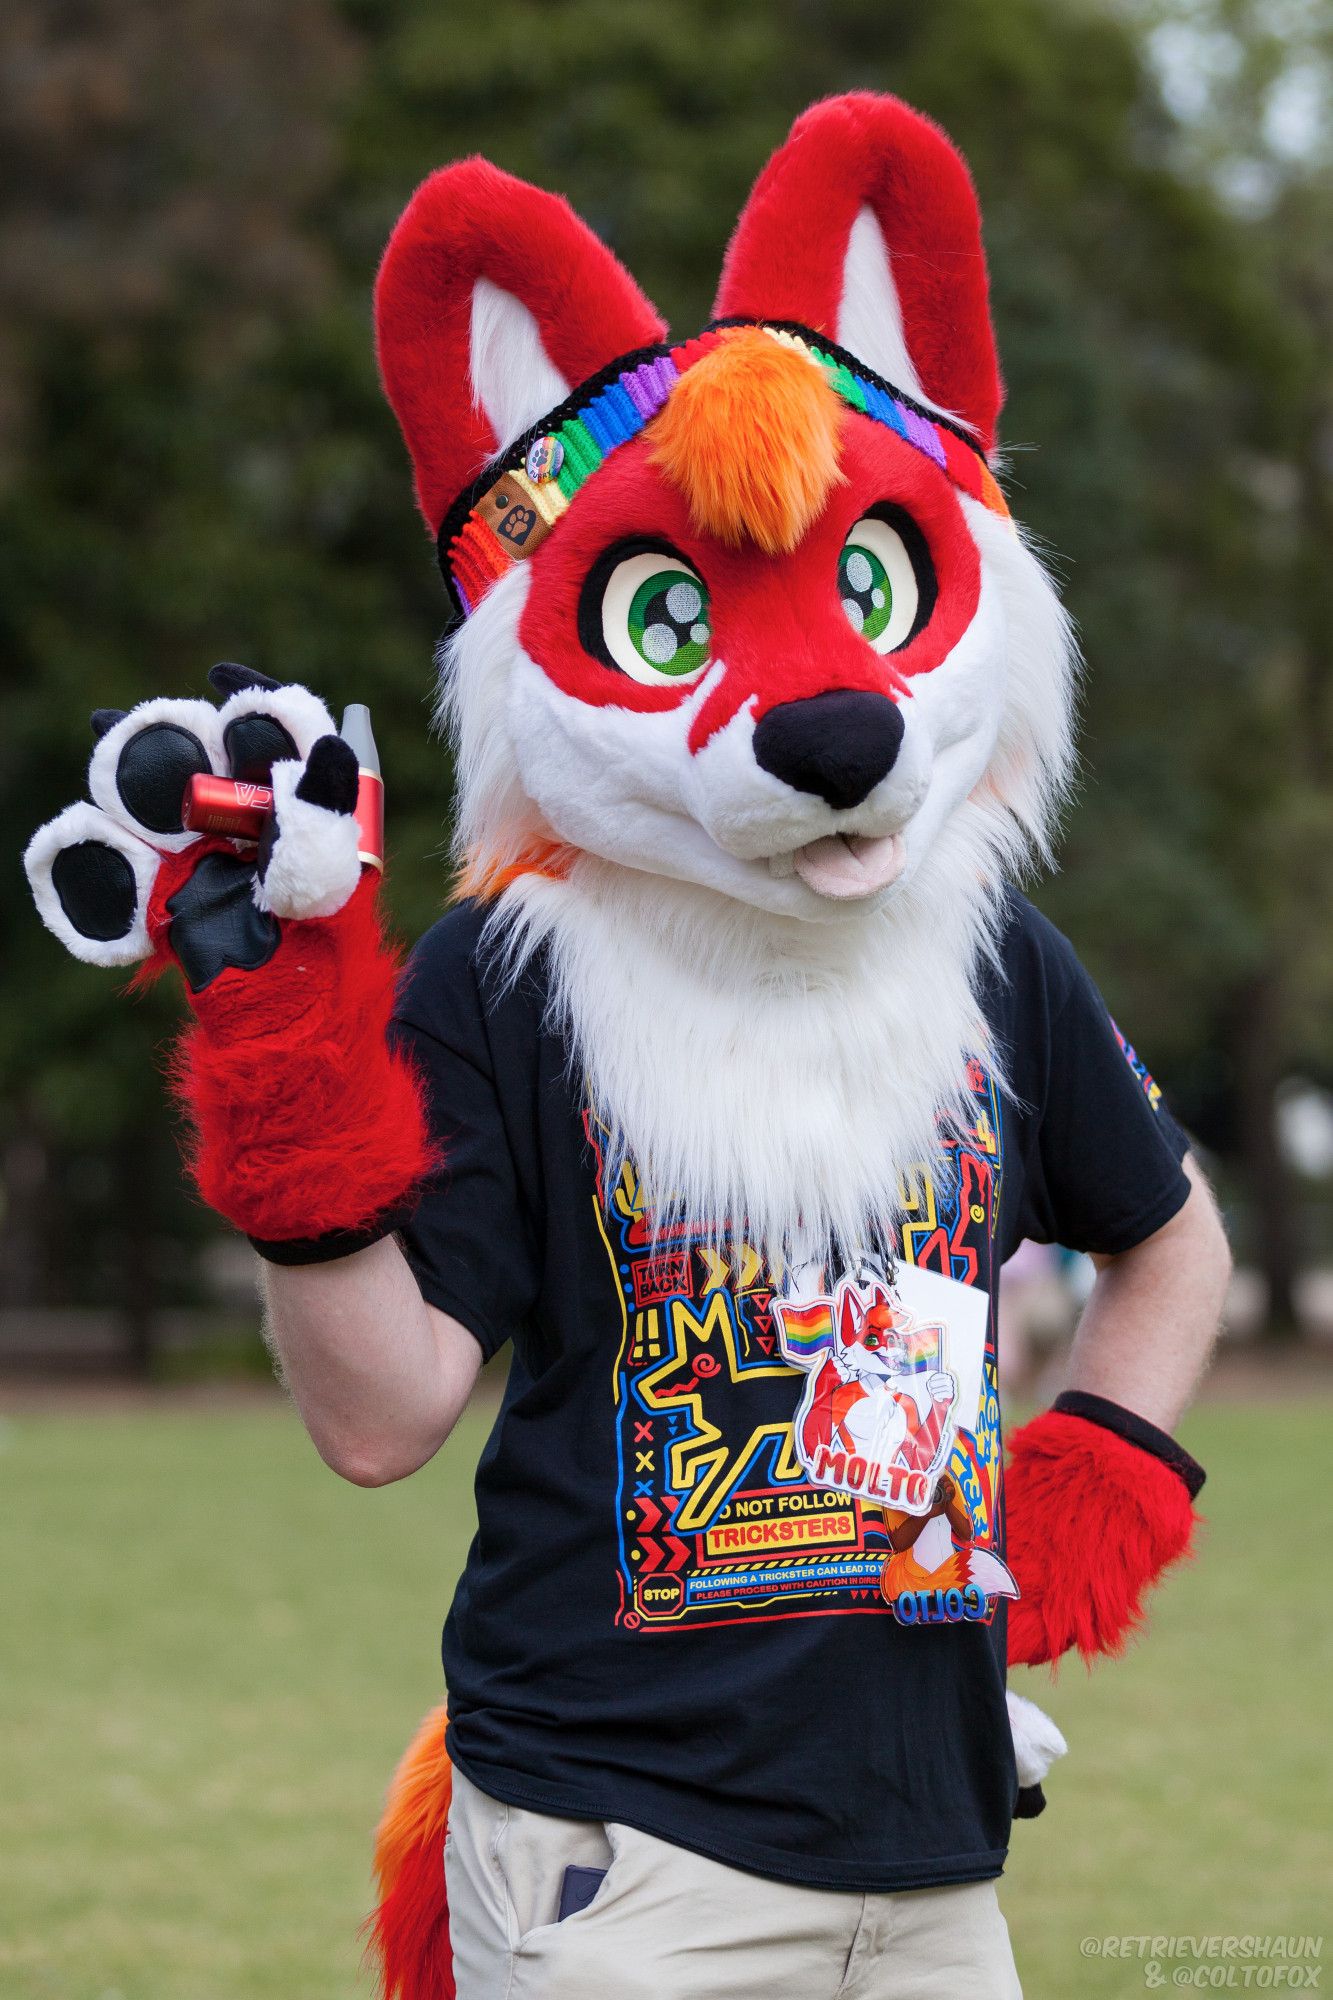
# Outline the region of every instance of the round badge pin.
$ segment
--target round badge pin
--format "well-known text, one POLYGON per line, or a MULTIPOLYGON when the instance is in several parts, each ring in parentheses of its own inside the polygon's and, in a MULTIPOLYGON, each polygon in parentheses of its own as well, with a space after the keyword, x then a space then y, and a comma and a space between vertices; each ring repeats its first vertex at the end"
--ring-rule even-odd
POLYGON ((533 441, 527 453, 525 467, 528 479, 535 485, 547 483, 557 477, 563 464, 564 446, 558 437, 547 435, 533 441))

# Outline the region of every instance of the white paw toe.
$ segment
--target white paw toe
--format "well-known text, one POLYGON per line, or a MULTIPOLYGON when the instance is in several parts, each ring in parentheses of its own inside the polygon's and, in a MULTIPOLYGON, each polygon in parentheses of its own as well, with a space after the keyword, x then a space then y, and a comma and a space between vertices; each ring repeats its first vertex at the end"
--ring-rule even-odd
POLYGON ((90 803, 78 802, 36 831, 25 852, 24 865, 38 911, 48 928, 72 954, 84 962, 104 966, 131 965, 151 954, 145 918, 158 863, 157 853, 119 823, 90 803))
POLYGON ((1066 1754, 1068 1746, 1062 1733, 1053 1720, 1032 1701, 1010 1690, 1006 1697, 1020 1787, 1027 1788, 1042 1783, 1053 1763, 1066 1754))
POLYGON ((345 906, 360 880, 357 822, 351 814, 337 812, 296 796, 304 766, 291 761, 275 765, 272 774, 277 830, 263 874, 255 883, 256 906, 280 918, 303 919, 329 917, 345 906))
POLYGON ((182 810, 190 779, 197 773, 225 774, 226 768, 218 711, 210 702, 163 697, 142 702, 116 723, 99 739, 90 761, 88 781, 92 798, 113 820, 163 851, 181 850, 199 837, 183 830, 182 810))

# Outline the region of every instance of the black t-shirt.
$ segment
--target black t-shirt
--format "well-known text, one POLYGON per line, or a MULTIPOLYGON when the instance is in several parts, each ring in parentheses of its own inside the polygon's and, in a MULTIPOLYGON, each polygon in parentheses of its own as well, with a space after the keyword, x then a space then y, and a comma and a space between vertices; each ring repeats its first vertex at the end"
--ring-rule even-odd
POLYGON ((462 904, 420 941, 400 1001, 398 1031, 423 1068, 448 1162, 404 1237, 424 1298, 471 1330, 488 1356, 513 1339, 507 1390, 477 1471, 478 1531, 443 1634, 452 1758, 471 1780, 496 1799, 557 1815, 624 1823, 758 1874, 852 1892, 887 1891, 993 1877, 1003 1865, 1017 1783, 1005 1707, 1003 1514, 994 1314, 999 1268, 1024 1237, 1114 1254, 1162 1226, 1185 1201, 1184 1139, 1064 938, 1016 894, 984 1000, 1009 1086, 974 1068, 972 1134, 921 1170, 907 1201, 897 1263, 774 1283, 758 1256, 646 1232, 632 1167, 603 1187, 597 1129, 580 1101, 565 1044, 549 1029, 541 959, 506 988, 480 942, 485 910, 462 904))

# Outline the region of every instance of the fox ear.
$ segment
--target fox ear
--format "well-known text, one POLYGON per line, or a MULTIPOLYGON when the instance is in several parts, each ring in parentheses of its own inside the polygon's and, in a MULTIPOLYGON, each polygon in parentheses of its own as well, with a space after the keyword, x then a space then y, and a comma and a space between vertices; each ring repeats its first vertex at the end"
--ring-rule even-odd
POLYGON ((562 199, 516 179, 477 157, 440 169, 419 188, 394 230, 379 272, 375 297, 376 338, 382 380, 412 456, 418 502, 433 531, 454 497, 490 459, 586 379, 622 353, 660 341, 666 327, 626 271, 562 199))
POLYGON ((992 447, 1003 396, 988 307, 988 284, 976 197, 966 165, 953 144, 934 123, 888 94, 853 93, 819 103, 804 114, 758 179, 728 248, 715 315, 797 321, 836 341, 896 386, 973 426, 984 450, 992 447))

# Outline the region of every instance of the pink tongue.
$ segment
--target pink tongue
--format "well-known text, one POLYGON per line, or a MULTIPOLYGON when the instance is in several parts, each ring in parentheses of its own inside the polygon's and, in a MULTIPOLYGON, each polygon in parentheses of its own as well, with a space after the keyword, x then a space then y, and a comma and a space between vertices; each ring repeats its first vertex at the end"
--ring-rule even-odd
POLYGON ((896 881, 906 860, 905 844, 900 833, 876 838, 836 835, 815 840, 796 850, 792 858, 797 875, 815 892, 830 899, 848 900, 866 897, 896 881))

